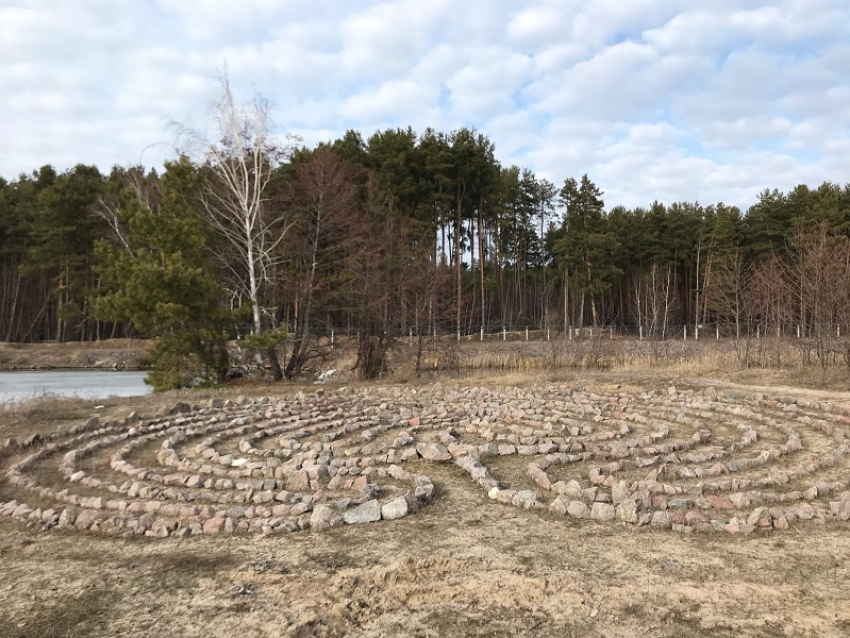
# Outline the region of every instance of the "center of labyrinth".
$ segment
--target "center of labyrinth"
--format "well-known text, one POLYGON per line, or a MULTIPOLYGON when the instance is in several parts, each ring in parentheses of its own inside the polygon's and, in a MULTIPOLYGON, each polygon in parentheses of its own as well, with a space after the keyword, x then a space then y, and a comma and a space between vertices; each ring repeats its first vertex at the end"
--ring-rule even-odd
POLYGON ((23 441, 8 439, 0 451, 4 480, 0 485, 0 514, 48 528, 56 526, 112 534, 164 537, 222 533, 285 532, 396 519, 416 512, 435 499, 435 483, 426 473, 430 463, 455 463, 498 505, 547 509, 558 516, 654 526, 682 531, 724 530, 734 533, 786 527, 794 521, 850 520, 847 412, 838 406, 790 398, 709 390, 601 393, 550 384, 531 388, 377 388, 297 395, 279 400, 211 401, 199 406, 176 405, 169 417, 93 420, 47 437, 35 435, 23 441))

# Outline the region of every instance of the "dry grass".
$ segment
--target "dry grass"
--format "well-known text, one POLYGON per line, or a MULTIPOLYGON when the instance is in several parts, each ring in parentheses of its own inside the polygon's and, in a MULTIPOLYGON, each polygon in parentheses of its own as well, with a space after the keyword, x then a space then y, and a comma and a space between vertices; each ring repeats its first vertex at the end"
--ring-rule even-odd
MULTIPOLYGON (((845 524, 807 528, 739 538, 725 535, 679 535, 647 528, 567 520, 539 510, 523 510, 494 503, 456 465, 417 461, 406 468, 431 475, 437 487, 436 501, 415 515, 396 521, 279 536, 226 536, 179 539, 125 539, 25 527, 10 519, 0 520, 0 560, 5 578, 0 585, 0 636, 16 638, 179 636, 213 638, 261 636, 530 636, 846 636, 850 621, 844 602, 850 594, 850 557, 845 524)), ((687 384, 686 366, 722 373, 731 353, 704 347, 665 366, 650 365, 653 353, 637 353, 614 371, 519 367, 519 362, 536 357, 545 360, 546 350, 514 352, 516 367, 464 371, 464 384, 476 374, 500 384, 524 384, 551 378, 601 386, 655 387, 662 376, 687 384)), ((211 396, 271 396, 316 386, 242 383, 222 389, 173 392, 142 398, 112 400, 97 413, 120 415, 135 410, 149 414, 180 400, 190 403, 211 396)), ((23 426, 46 432, 89 417, 93 410, 93 401, 46 398, 4 410, 0 422, 12 417, 23 426)), ((526 475, 527 459, 494 467, 503 480, 533 489, 526 475)), ((470 356, 487 355, 473 343, 461 345, 470 356)))
MULTIPOLYGON (((389 354, 387 382, 412 383, 437 379, 482 378, 519 375, 520 380, 529 375, 552 376, 571 371, 652 372, 666 371, 674 375, 708 376, 718 374, 738 376, 741 380, 757 381, 765 377, 782 382, 785 375, 804 387, 842 387, 848 380, 848 368, 839 356, 825 362, 818 361, 811 341, 789 338, 714 339, 710 334, 697 341, 692 339, 642 340, 603 333, 602 337, 566 339, 563 334, 552 334, 549 341, 545 332, 531 331, 527 342, 524 331, 507 333, 506 341, 499 335, 487 335, 482 343, 476 335, 463 337, 459 344, 453 336, 425 342, 418 375, 415 366, 417 351, 415 340, 399 339, 389 354)), ((78 343, 0 344, 0 369, 101 368, 133 369, 145 364, 148 341, 122 339, 78 343)), ((310 384, 319 373, 332 369, 336 370, 330 384, 356 382, 356 339, 337 336, 336 347, 325 357, 311 361, 304 375, 304 382, 310 384)), ((268 385, 270 393, 280 388, 255 379, 229 384, 237 394, 247 386, 260 391, 268 385)), ((198 397, 210 396, 198 390, 198 397)), ((218 395, 222 390, 210 391, 218 395)))
POLYGON ((66 594, 54 597, 50 600, 36 602, 27 614, 11 614, 5 611, 0 611, 0 629, 7 638, 78 638, 103 635, 102 631, 110 622, 110 606, 118 597, 117 592, 105 588, 91 587, 77 594, 66 594))
POLYGON ((0 342, 0 351, 64 351, 71 348, 79 350, 145 350, 152 344, 149 340, 126 338, 122 339, 106 339, 94 341, 62 342, 15 343, 9 342, 0 342))
POLYGON ((90 417, 97 413, 94 409, 95 403, 90 400, 52 395, 44 395, 39 397, 16 403, 8 402, 0 402, 0 439, 12 436, 25 437, 37 433, 48 434, 63 422, 79 421, 90 417))
POLYGON ((0 369, 12 370, 19 369, 53 369, 57 368, 78 369, 139 369, 148 364, 147 351, 151 344, 148 340, 128 339, 112 339, 99 341, 64 343, 0 343, 0 369))
MULTIPOLYGON (((739 382, 792 383, 803 387, 839 389, 846 387, 848 379, 847 366, 841 361, 831 361, 825 366, 804 365, 809 344, 795 339, 743 339, 736 341, 728 339, 676 340, 657 341, 616 338, 579 339, 569 340, 561 336, 551 341, 468 341, 457 344, 456 365, 448 367, 439 357, 429 361, 426 371, 430 376, 484 380, 489 379, 515 384, 531 377, 542 379, 558 378, 567 372, 586 371, 624 373, 661 373, 675 377, 681 375, 699 377, 720 375, 739 382)), ((404 381, 411 375, 406 371, 392 375, 391 380, 404 381)))

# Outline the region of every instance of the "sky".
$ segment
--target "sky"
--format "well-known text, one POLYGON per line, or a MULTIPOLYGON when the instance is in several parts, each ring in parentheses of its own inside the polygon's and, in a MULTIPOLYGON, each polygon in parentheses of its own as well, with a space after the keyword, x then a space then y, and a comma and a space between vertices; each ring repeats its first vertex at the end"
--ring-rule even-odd
POLYGON ((604 193, 606 208, 648 206, 653 200, 732 204, 747 209, 765 188, 787 191, 799 184, 850 183, 850 4, 845 0, 713 1, 673 0, 414 0, 389 2, 337 0, 71 0, 0 0, 0 176, 10 179, 48 163, 63 171, 77 164, 159 166, 177 153, 174 121, 206 132, 212 102, 220 95, 220 78, 225 66, 238 101, 247 102, 258 92, 270 101, 277 133, 298 135, 307 146, 341 137, 350 128, 367 137, 377 130, 411 126, 420 133, 428 126, 446 133, 461 127, 475 128, 493 141, 500 163, 528 168, 560 187, 566 178, 587 175, 604 193))

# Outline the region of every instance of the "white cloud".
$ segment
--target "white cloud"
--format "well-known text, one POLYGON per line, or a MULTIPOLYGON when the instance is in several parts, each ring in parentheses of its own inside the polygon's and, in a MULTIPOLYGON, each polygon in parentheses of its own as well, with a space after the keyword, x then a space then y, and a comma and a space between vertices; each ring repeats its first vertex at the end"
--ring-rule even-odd
POLYGON ((214 0, 82 0, 73 3, 44 0, 12 0, 0 5, 0 173, 8 178, 50 162, 61 170, 80 162, 109 166, 138 162, 157 164, 170 155, 174 134, 166 125, 172 119, 202 128, 225 61, 238 98, 247 99, 257 89, 272 101, 276 123, 311 144, 339 136, 348 128, 359 128, 367 139, 377 127, 432 127, 444 131, 468 125, 491 137, 502 163, 526 166, 557 184, 586 172, 606 193, 606 204, 647 205, 651 200, 751 203, 763 187, 788 189, 799 183, 848 182, 846 158, 850 149, 850 7, 842 0, 722 0, 697 4, 680 0, 531 0, 520 4, 505 0, 470 0, 459 5, 448 0, 371 0, 366 2, 250 0, 235 5, 214 0))

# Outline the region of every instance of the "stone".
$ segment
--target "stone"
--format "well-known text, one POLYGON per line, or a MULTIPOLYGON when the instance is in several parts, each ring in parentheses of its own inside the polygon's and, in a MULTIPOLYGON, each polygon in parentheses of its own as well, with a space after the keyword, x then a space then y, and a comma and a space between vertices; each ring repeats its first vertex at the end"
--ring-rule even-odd
POLYGON ((625 481, 621 481, 614 485, 611 491, 612 501, 615 506, 625 501, 630 500, 631 494, 628 483, 625 481))
POLYGON ((297 517, 312 511, 314 507, 312 501, 304 501, 297 503, 290 508, 290 515, 297 517))
POLYGON ((409 512, 409 501, 406 496, 402 496, 388 502, 381 507, 381 518, 385 520, 395 520, 406 516, 409 512))
POLYGON ((772 518, 767 508, 762 506, 763 507, 757 507, 749 516, 747 520, 748 525, 760 527, 772 527, 772 518))
POLYGON ((381 520, 381 504, 376 500, 370 500, 363 504, 348 510, 344 513, 343 517, 346 524, 356 524, 372 522, 381 520))
POLYGON ((530 490, 522 490, 515 493, 512 500, 512 504, 523 507, 527 509, 540 506, 540 505, 534 492, 530 490))
POLYGON ((60 515, 58 521, 58 527, 68 527, 73 525, 75 521, 76 517, 75 511, 64 509, 60 515))
POLYGON ((511 504, 515 495, 516 495, 516 490, 505 489, 501 489, 496 495, 497 502, 504 504, 511 504))
POLYGON ((452 459, 452 457, 445 445, 439 443, 427 442, 419 442, 416 446, 416 450, 420 456, 426 459, 436 461, 448 461, 452 459))
POLYGON ((710 527, 710 520, 704 513, 698 510, 688 510, 684 516, 684 523, 693 528, 701 529, 710 527))
POLYGON ((731 495, 729 497, 730 502, 735 506, 733 507, 740 509, 744 509, 750 506, 751 502, 749 495, 745 493, 738 492, 731 495))
POLYGON ((552 477, 544 471, 539 471, 534 474, 533 479, 536 484, 540 487, 547 490, 551 489, 552 485, 552 477))
POLYGON ((171 415, 182 414, 191 412, 191 406, 184 402, 176 402, 169 412, 171 415))
POLYGON ((583 519, 590 518, 591 514, 590 508, 581 500, 570 500, 567 509, 567 514, 574 518, 579 518, 583 519))
POLYGON ((734 509, 735 507, 731 501, 727 498, 715 495, 709 495, 705 497, 711 506, 717 509, 734 509))
POLYGON ((549 505, 548 510, 552 513, 557 515, 564 516, 567 514, 567 509, 569 505, 570 501, 562 495, 558 495, 549 505))
POLYGON ((799 519, 806 520, 811 520, 816 517, 817 513, 813 506, 808 503, 801 503, 794 508, 794 512, 799 519))
POLYGON ((167 518, 157 518, 150 527, 151 536, 161 538, 167 537, 171 532, 177 529, 178 525, 177 519, 167 518))
POLYGON ((12 517, 21 518, 29 515, 33 510, 28 504, 24 503, 20 503, 11 513, 12 517))
POLYGON ((615 508, 611 505, 607 503, 598 502, 594 502, 591 509, 590 518, 599 521, 609 521, 614 519, 616 514, 615 508))
POLYGON ((829 504, 831 513, 839 520, 844 521, 850 520, 850 501, 844 500, 843 501, 833 502, 829 504))
POLYGON ((77 516, 74 525, 77 529, 86 530, 90 528, 98 520, 101 514, 96 510, 87 509, 80 512, 77 516))
POLYGON ((258 504, 268 503, 274 500, 275 494, 270 490, 262 491, 255 494, 252 499, 252 502, 258 504))
POLYGON ((685 498, 671 498, 667 500, 667 509, 688 509, 693 507, 694 503, 693 499, 685 498))
POLYGON ((633 499, 625 499, 615 506, 616 516, 619 520, 633 524, 638 522, 638 507, 637 502, 633 499))
POLYGON ((325 504, 318 504, 313 509, 310 518, 310 525, 311 529, 320 529, 329 526, 329 521, 338 514, 336 510, 333 506, 325 504))
POLYGON ((289 477, 286 482, 286 490, 293 492, 303 492, 310 491, 310 479, 308 473, 303 470, 296 472, 289 477))
POLYGON ((654 527, 669 528, 672 524, 672 517, 669 511, 663 510, 656 510, 652 515, 650 522, 650 525, 654 527))
POLYGON ((434 485, 431 483, 427 483, 425 484, 417 485, 414 490, 414 495, 420 502, 427 503, 431 501, 433 497, 434 491, 434 485))
POLYGON ((581 485, 578 481, 574 480, 567 481, 566 487, 563 494, 572 500, 584 500, 584 493, 581 485))
POLYGON ((214 535, 219 533, 222 529, 224 525, 224 517, 214 516, 203 523, 202 530, 203 534, 208 535, 214 535))

